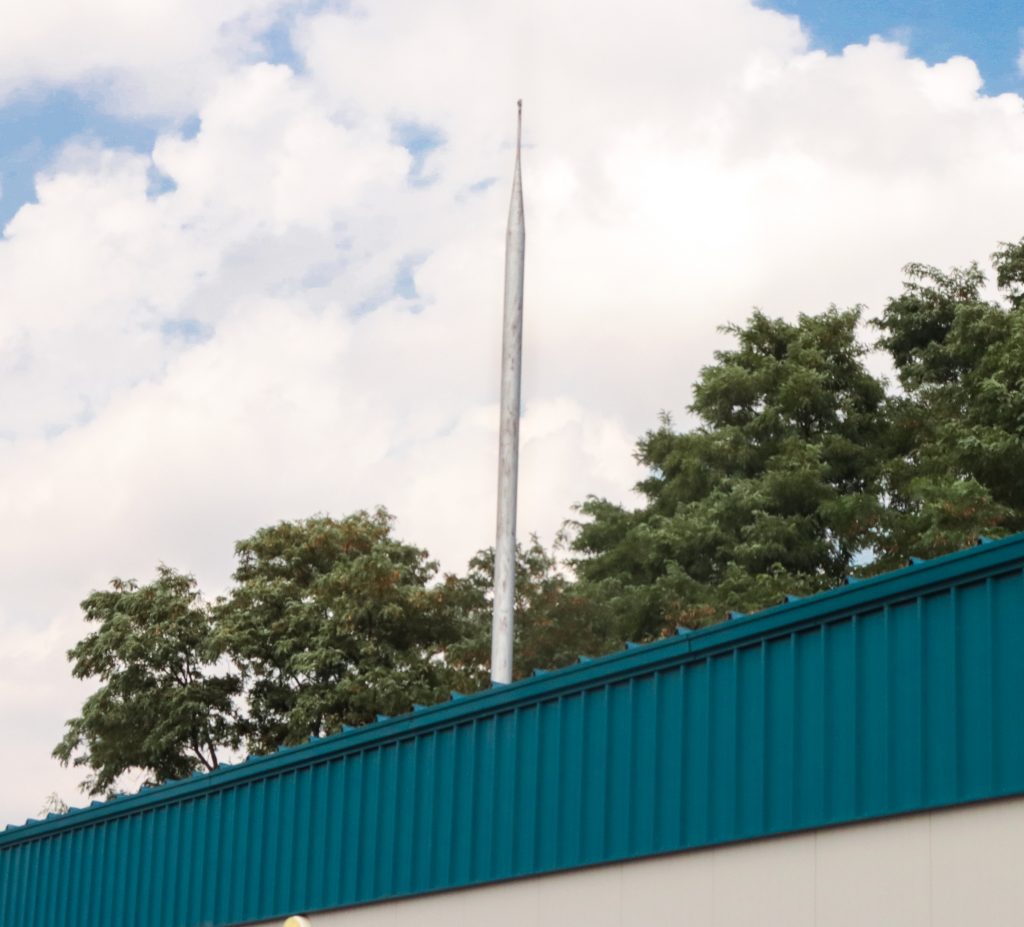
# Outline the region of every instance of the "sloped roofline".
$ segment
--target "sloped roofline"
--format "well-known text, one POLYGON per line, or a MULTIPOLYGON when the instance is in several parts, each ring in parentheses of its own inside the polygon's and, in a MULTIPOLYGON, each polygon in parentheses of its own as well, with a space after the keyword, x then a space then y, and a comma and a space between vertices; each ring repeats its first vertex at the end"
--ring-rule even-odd
POLYGON ((144 787, 137 792, 12 826, 0 833, 0 849, 60 831, 119 817, 202 794, 218 792, 247 781, 313 765, 334 757, 403 739, 431 729, 440 729, 532 702, 540 702, 567 689, 585 689, 670 662, 704 659, 717 651, 753 643, 861 611, 874 611, 901 600, 927 593, 929 587, 942 588, 1024 564, 1024 532, 999 540, 980 539, 976 546, 927 561, 914 561, 907 567, 808 596, 693 631, 680 630, 676 635, 593 659, 583 657, 575 664, 554 671, 536 670, 531 677, 466 695, 454 693, 451 700, 294 746, 284 747, 272 754, 250 757, 240 763, 151 787, 144 787))

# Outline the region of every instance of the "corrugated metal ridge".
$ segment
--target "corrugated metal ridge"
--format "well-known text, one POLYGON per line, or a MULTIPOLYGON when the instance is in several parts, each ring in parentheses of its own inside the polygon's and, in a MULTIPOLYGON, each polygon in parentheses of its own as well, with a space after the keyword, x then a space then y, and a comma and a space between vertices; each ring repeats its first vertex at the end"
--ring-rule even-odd
POLYGON ((992 573, 1024 563, 1024 532, 846 585, 682 635, 674 636, 496 687, 295 746, 280 748, 276 753, 248 758, 242 763, 170 782, 57 815, 12 826, 0 833, 0 848, 42 837, 53 832, 130 814, 155 805, 170 804, 197 793, 219 791, 253 778, 311 765, 331 757, 397 739, 425 729, 444 727, 526 702, 540 700, 564 690, 602 683, 690 655, 701 660, 716 650, 793 631, 803 625, 825 622, 833 616, 882 606, 885 602, 992 573))

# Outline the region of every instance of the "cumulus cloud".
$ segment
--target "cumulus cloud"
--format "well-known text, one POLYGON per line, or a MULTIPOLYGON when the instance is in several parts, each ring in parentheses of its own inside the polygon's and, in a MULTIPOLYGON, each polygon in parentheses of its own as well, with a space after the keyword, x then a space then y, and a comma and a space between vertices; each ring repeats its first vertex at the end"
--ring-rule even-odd
POLYGON ((262 37, 272 25, 310 5, 306 0, 218 0, 217 4, 194 0, 92 0, 88 3, 68 3, 63 0, 35 0, 30 6, 13 0, 0 2, 3 26, 0 32, 0 101, 17 93, 49 86, 72 85, 82 92, 101 99, 109 111, 138 115, 189 115, 216 80, 238 64, 259 56, 264 48, 262 37))
POLYGON ((14 763, 0 798, 0 819, 32 813, 49 791, 71 787, 47 755, 83 692, 67 679, 62 653, 82 631, 75 603, 114 574, 148 578, 159 559, 196 573, 211 594, 229 581, 232 541, 273 520, 387 504, 399 517, 399 531, 455 569, 492 540, 502 252, 516 97, 525 98, 528 238, 521 528, 549 538, 588 491, 629 500, 632 442, 665 408, 684 418, 690 382, 721 340, 714 327, 744 317, 753 304, 784 315, 862 301, 877 311, 909 259, 943 264, 978 257, 1022 233, 1024 114, 1019 96, 985 97, 975 64, 960 57, 931 67, 881 38, 832 56, 812 49, 798 21, 740 0, 645 0, 626 17, 617 3, 378 2, 339 9, 240 0, 217 5, 141 4, 114 16, 121 29, 59 56, 66 30, 98 30, 103 4, 58 20, 50 7, 19 14, 19 42, 0 34, 0 87, 69 82, 129 111, 172 114, 151 152, 144 155, 73 143, 37 181, 38 202, 22 207, 0 238, 0 391, 15 398, 0 411, 0 635, 18 649, 0 691, 0 719, 14 763), (301 69, 254 61, 266 23, 287 13, 301 69), (174 115, 195 110, 199 131, 181 134, 174 115))

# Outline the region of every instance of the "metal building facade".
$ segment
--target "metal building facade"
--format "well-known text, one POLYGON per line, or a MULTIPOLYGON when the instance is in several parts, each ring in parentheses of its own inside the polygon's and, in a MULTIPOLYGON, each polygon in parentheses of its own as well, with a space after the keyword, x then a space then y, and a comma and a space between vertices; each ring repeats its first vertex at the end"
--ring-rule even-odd
POLYGON ((515 683, 200 776, 0 833, 0 924, 4 927, 186 927, 236 924, 837 824, 1024 793, 1024 536, 1015 536, 723 624, 515 683))

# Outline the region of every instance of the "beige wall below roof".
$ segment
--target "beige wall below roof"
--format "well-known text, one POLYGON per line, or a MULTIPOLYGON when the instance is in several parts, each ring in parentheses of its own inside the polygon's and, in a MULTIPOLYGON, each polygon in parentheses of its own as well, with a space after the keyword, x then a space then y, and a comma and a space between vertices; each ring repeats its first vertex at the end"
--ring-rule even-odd
POLYGON ((887 927, 1008 927, 1024 924, 1024 797, 926 813, 516 881, 310 916, 312 927, 604 927, 887 927))

